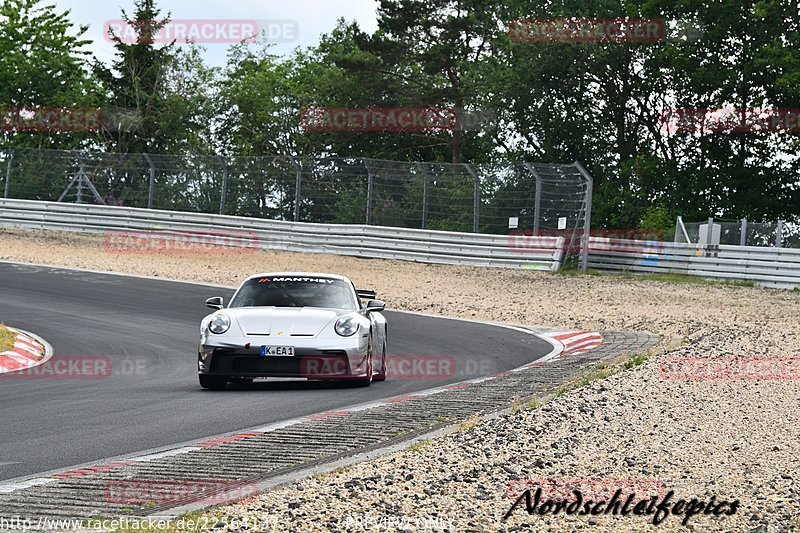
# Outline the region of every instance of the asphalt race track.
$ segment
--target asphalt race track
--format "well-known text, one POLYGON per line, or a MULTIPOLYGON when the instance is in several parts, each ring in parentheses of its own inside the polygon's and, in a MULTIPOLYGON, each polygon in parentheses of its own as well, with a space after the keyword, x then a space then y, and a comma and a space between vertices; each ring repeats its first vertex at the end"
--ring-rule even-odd
POLYGON ((385 312, 389 325, 389 353, 401 355, 453 356, 458 363, 458 371, 425 379, 392 379, 362 389, 335 383, 278 380, 222 391, 203 391, 196 378, 196 353, 200 319, 211 311, 203 303, 207 297, 221 295, 227 302, 233 291, 198 285, 43 267, 0 263, 0 321, 38 334, 53 345, 56 357, 101 363, 92 367, 106 370, 89 376, 49 374, 0 376, 0 481, 251 427, 452 383, 515 368, 551 352, 552 346, 538 337, 506 328, 461 321, 385 312))

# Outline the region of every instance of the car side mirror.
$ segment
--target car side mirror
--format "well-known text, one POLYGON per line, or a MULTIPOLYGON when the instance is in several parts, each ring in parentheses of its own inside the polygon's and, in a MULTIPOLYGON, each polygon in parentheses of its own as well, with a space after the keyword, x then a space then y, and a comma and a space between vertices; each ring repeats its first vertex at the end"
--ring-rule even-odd
POLYGON ((207 299, 205 303, 206 303, 207 307, 214 309, 222 309, 223 307, 223 298, 221 297, 212 297, 207 299))
POLYGON ((380 312, 384 311, 385 307, 385 302, 378 300, 368 300, 365 310, 365 313, 368 314, 372 312, 380 312))

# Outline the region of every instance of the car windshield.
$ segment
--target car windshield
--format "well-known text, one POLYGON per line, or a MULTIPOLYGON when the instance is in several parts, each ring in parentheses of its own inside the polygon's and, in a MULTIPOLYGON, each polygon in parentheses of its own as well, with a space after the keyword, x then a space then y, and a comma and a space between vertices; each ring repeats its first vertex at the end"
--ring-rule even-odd
POLYGON ((231 302, 230 307, 257 307, 264 306, 287 307, 306 307, 333 308, 347 310, 357 310, 357 303, 351 285, 345 281, 327 278, 305 277, 288 277, 276 276, 251 279, 245 282, 231 302))

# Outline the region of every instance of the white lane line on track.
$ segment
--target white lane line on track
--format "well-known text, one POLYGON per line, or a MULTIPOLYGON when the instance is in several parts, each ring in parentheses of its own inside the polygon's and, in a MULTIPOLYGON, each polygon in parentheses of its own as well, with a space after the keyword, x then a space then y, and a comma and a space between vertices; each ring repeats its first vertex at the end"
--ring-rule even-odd
POLYGON ((235 290, 237 287, 225 285, 202 282, 187 280, 172 279, 153 276, 124 273, 109 271, 105 271, 64 266, 12 261, 0 261, 0 264, 6 264, 22 266, 29 266, 54 270, 64 270, 106 275, 110 275, 140 279, 152 280, 170 282, 194 285, 235 290))
POLYGON ((0 493, 11 493, 23 489, 46 484, 58 480, 55 478, 35 478, 28 480, 6 484, 0 484, 0 493))
MULTIPOLYGON (((157 452, 144 451, 137 454, 98 460, 88 464, 98 465, 118 461, 141 462, 203 449, 195 445, 211 440, 218 440, 243 433, 265 433, 312 420, 317 416, 326 414, 325 411, 253 428, 248 428, 195 440, 163 447, 157 452)), ((540 364, 553 360, 564 350, 564 344, 542 333, 523 327, 492 322, 401 310, 391 310, 389 311, 427 317, 468 322, 505 328, 531 335, 543 340, 552 346, 552 351, 532 363, 540 364)), ((360 411, 393 405, 402 399, 441 393, 455 388, 494 379, 499 376, 487 376, 462 381, 447 385, 403 394, 380 400, 338 408, 334 411, 360 411)), ((235 289, 236 287, 198 282, 129 274, 40 264, 0 261, 0 263, 40 267, 48 269, 58 269, 152 280, 165 281, 218 288, 235 289)), ((73 466, 38 475, 40 480, 55 481, 57 478, 45 478, 40 476, 65 472, 82 470, 80 466, 73 466)), ((16 491, 26 487, 20 485, 36 480, 27 480, 24 476, 21 481, 14 480, 6 486, 17 486, 16 491)), ((45 357, 43 361, 52 357, 52 347, 42 339, 37 336, 24 332, 49 347, 50 357, 45 357)), ((527 369, 531 363, 526 364, 506 372, 515 372, 527 369)))
MULTIPOLYGON (((322 412, 294 418, 258 427, 245 429, 195 440, 166 447, 157 452, 144 452, 145 455, 131 455, 93 461, 94 465, 109 463, 117 461, 136 462, 142 462, 203 449, 196 445, 212 440, 219 440, 244 433, 266 433, 312 420, 316 417, 328 413, 322 412)), ((498 376, 486 376, 437 387, 395 396, 384 399, 338 408, 334 411, 347 411, 354 412, 389 406, 408 398, 428 396, 448 391, 459 386, 465 386, 494 379, 498 376)), ((534 361, 534 363, 543 363, 552 359, 561 353, 563 349, 562 344, 544 335, 522 327, 474 320, 464 320, 464 321, 506 328, 528 334, 542 339, 552 346, 552 350, 544 356, 534 361)), ((54 470, 51 474, 83 470, 80 466, 54 470)), ((508 372, 525 370, 531 363, 527 363, 508 372)), ((457 320, 461 319, 436 315, 422 315, 424 316, 457 320)), ((27 487, 19 486, 16 490, 27 487)), ((409 314, 417 314, 410 312, 405 312, 409 314)))
POLYGON ((146 462, 172 456, 183 454, 202 449, 201 447, 187 446, 182 448, 173 449, 158 453, 127 458, 127 461, 134 462, 146 462))

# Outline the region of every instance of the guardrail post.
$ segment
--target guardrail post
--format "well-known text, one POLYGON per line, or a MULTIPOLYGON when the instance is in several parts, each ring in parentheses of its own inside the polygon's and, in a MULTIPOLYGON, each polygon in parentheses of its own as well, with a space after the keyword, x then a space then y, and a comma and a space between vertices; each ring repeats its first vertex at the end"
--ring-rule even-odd
POLYGON ((593 190, 593 179, 581 164, 576 160, 574 165, 587 181, 586 192, 584 199, 584 223, 580 264, 581 271, 586 272, 588 265, 588 255, 590 235, 590 229, 591 213, 593 190))
POLYGON ((150 177, 149 181, 148 196, 147 208, 152 210, 153 206, 154 195, 155 181, 155 168, 150 155, 145 153, 143 155, 145 159, 149 166, 149 171, 150 177))
POLYGON ((474 180, 473 216, 473 233, 479 233, 480 211, 481 187, 480 177, 476 174, 469 164, 465 163, 463 165, 474 180))
POLYGON ((427 173, 424 168, 424 165, 420 162, 415 162, 419 170, 423 180, 423 187, 422 210, 422 218, 421 229, 427 229, 428 202, 429 190, 429 179, 427 173))
POLYGON ((706 240, 705 244, 707 249, 711 246, 713 234, 713 217, 709 217, 707 224, 708 224, 707 229, 706 240))
POLYGON ((783 220, 779 219, 778 219, 776 227, 776 248, 781 248, 782 246, 783 220))
POLYGON ((741 219, 740 238, 740 246, 746 246, 747 238, 747 220, 748 219, 745 218, 741 219))
POLYGON ((223 167, 223 176, 221 193, 219 213, 221 215, 225 215, 225 209, 227 193, 228 177, 228 173, 227 162, 221 156, 217 156, 217 158, 221 163, 223 167))
POLYGON ((6 172, 6 177, 4 187, 4 198, 8 198, 9 190, 9 185, 10 181, 12 160, 14 156, 14 152, 11 150, 8 151, 8 156, 6 172))
POLYGON ((366 218, 365 224, 370 226, 371 222, 371 212, 373 197, 373 178, 370 167, 368 159, 364 159, 364 164, 367 171, 367 184, 366 207, 366 218))

